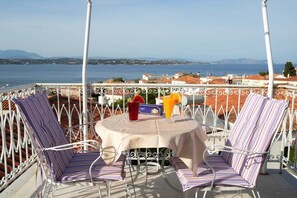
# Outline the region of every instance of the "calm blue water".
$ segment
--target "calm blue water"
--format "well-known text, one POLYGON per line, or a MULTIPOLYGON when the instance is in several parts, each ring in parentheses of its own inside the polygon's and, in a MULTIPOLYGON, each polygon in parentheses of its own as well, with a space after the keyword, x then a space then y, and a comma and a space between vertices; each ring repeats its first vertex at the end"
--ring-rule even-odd
MULTIPOLYGON (((193 65, 146 65, 148 66, 140 65, 88 65, 87 70, 88 82, 103 81, 111 78, 122 77, 127 80, 141 79, 143 73, 150 73, 156 75, 173 75, 178 72, 196 73, 200 71, 200 74, 205 76, 209 73, 219 76, 227 74, 236 74, 240 75, 245 74, 257 74, 261 71, 267 71, 267 65, 223 65, 217 64, 213 65, 207 64, 195 64, 193 65)), ((81 82, 81 75, 82 65, 58 65, 0 65, 0 87, 6 84, 12 86, 38 82, 47 83, 72 83, 81 82)), ((284 67, 283 65, 274 65, 274 73, 281 73, 284 67)))

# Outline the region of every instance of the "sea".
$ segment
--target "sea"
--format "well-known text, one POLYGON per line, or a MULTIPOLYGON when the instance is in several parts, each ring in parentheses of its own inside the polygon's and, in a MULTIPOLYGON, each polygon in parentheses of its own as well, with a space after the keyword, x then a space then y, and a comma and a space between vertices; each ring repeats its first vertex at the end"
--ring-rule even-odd
MULTIPOLYGON (((237 65, 233 64, 187 64, 183 65, 87 65, 87 83, 98 82, 103 82, 109 79, 121 77, 125 80, 130 80, 141 79, 143 74, 147 73, 159 76, 171 76, 179 72, 191 73, 195 74, 198 73, 202 76, 212 75, 221 76, 228 74, 241 75, 248 75, 257 74, 261 71, 265 72, 269 71, 267 65, 261 65, 253 64, 249 65, 241 64, 237 65)), ((0 65, 0 88, 35 83, 78 83, 82 81, 82 65, 49 64, 33 65, 0 65)), ((281 73, 285 66, 281 64, 274 64, 274 73, 281 73)))

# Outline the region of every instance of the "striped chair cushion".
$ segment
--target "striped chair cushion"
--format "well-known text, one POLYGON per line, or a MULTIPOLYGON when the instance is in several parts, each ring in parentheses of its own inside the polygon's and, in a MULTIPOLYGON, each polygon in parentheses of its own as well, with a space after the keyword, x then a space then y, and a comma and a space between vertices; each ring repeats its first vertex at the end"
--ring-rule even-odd
MULTIPOLYGON (((193 176, 193 172, 184 164, 180 158, 176 157, 171 157, 170 162, 176 171, 178 177, 181 183, 183 191, 189 190, 189 189, 197 187, 205 187, 210 185, 213 179, 213 175, 207 166, 203 164, 197 168, 196 176, 193 176)), ((207 161, 212 165, 215 170, 216 174, 215 185, 236 186, 249 187, 249 183, 232 168, 221 156, 215 155, 216 156, 210 155, 212 156, 208 156, 207 161)))
MULTIPOLYGON (((266 152, 268 149, 274 136, 276 133, 284 117, 289 104, 288 101, 280 100, 268 99, 257 122, 257 124, 252 134, 252 137, 249 142, 247 149, 256 152, 266 152)), ((239 173, 249 182, 251 186, 255 186, 257 177, 260 169, 265 156, 259 156, 251 158, 245 157, 244 163, 240 165, 238 164, 234 166, 235 170, 240 170, 239 173)))
MULTIPOLYGON (((68 166, 64 171, 59 180, 62 183, 74 182, 81 181, 90 180, 89 169, 90 166, 93 161, 98 157, 99 153, 97 152, 90 152, 88 153, 75 153, 68 166)), ((101 159, 97 162, 96 163, 93 167, 92 175, 94 180, 107 180, 116 181, 123 180, 125 177, 124 167, 126 158, 126 155, 121 155, 119 158, 113 165, 107 166, 103 160, 101 159)))
MULTIPOLYGON (((288 106, 288 101, 270 99, 254 94, 250 94, 247 99, 241 113, 238 117, 228 140, 227 145, 241 149, 245 149, 261 153, 266 152, 284 117, 288 106)), ((265 157, 264 155, 245 156, 238 154, 232 154, 225 152, 221 156, 215 155, 208 156, 207 160, 216 171, 215 185, 228 186, 239 186, 248 188, 252 188, 255 186, 256 180, 265 157)), ((177 176, 181 182, 184 191, 194 187, 204 187, 210 185, 213 175, 205 164, 200 165, 195 176, 192 172, 179 158, 175 157, 169 160, 177 172, 177 176)))
MULTIPOLYGON (((230 133, 230 135, 226 143, 226 146, 230 146, 235 147, 241 149, 246 149, 254 133, 252 133, 256 126, 258 120, 266 102, 267 98, 254 93, 250 93, 245 102, 238 116, 230 133)), ((223 152, 222 155, 225 160, 233 167, 240 166, 245 162, 241 155, 227 152, 223 152)), ((239 173, 240 169, 234 168, 239 173)))
MULTIPOLYGON (((42 92, 26 98, 27 99, 13 99, 19 109, 35 148, 39 149, 52 147, 69 143, 61 126, 54 115, 45 92, 42 92)), ((99 156, 98 152, 79 153, 75 153, 71 150, 67 150, 63 151, 43 151, 42 153, 45 157, 47 165, 49 166, 53 177, 53 181, 64 183, 81 181, 90 180, 89 169, 92 162, 99 156)), ((125 177, 124 167, 126 156, 122 154, 119 159, 111 166, 107 166, 101 158, 93 167, 92 175, 94 180, 123 180, 125 177)))
MULTIPOLYGON (((16 99, 12 100, 17 104, 21 113, 23 119, 28 130, 30 137, 33 141, 35 148, 39 149, 51 147, 69 143, 66 138, 64 132, 56 118, 52 110, 49 102, 45 92, 41 92, 34 95, 30 96, 25 99, 16 99)), ((59 152, 51 151, 47 151, 43 152, 47 163, 50 168, 54 181, 58 180, 68 165, 73 155, 73 150, 66 150, 59 152)))

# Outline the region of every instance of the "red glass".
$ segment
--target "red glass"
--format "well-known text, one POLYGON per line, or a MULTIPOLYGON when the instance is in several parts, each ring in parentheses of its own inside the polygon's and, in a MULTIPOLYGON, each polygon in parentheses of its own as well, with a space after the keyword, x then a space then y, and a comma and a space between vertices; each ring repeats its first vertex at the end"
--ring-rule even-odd
POLYGON ((128 104, 129 120, 138 120, 139 108, 139 102, 129 102, 128 104))

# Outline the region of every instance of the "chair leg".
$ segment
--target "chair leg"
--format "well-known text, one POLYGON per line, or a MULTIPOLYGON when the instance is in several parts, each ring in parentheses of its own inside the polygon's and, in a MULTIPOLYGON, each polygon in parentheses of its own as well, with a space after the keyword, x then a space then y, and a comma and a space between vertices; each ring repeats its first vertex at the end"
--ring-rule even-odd
POLYGON ((57 184, 51 183, 52 182, 47 182, 45 179, 42 183, 40 191, 40 194, 37 190, 36 195, 36 197, 40 198, 47 197, 53 197, 55 196, 55 192, 57 188, 57 184))
POLYGON ((136 192, 135 188, 134 181, 132 173, 132 167, 131 169, 132 164, 130 163, 129 165, 128 163, 131 180, 132 186, 133 188, 135 198, 136 196, 136 192))
POLYGON ((44 197, 47 185, 47 181, 43 180, 45 181, 41 181, 40 189, 39 191, 38 187, 35 188, 37 189, 36 192, 37 196, 35 197, 40 197, 38 196, 43 197, 44 197))
POLYGON ((196 188, 195 193, 195 198, 198 198, 198 188, 196 188))
POLYGON ((252 194, 254 198, 258 198, 256 197, 260 198, 261 197, 259 191, 256 189, 251 189, 252 194), (256 194, 255 192, 256 190, 256 194))
POLYGON ((240 190, 238 190, 237 194, 241 197, 242 197, 242 191, 240 190))
POLYGON ((43 197, 45 196, 45 192, 47 187, 49 184, 47 180, 43 178, 44 172, 40 163, 39 160, 38 160, 36 164, 35 179, 36 195, 36 197, 43 197), (39 171, 40 173, 40 188, 38 185, 38 181, 39 171))
POLYGON ((207 189, 205 192, 204 190, 203 198, 205 198, 207 193, 207 189))
POLYGON ((146 175, 145 178, 146 176, 145 181, 145 188, 147 191, 148 177, 148 164, 147 157, 147 153, 146 151, 145 158, 145 165, 146 169, 145 173, 146 171, 146 175))
POLYGON ((111 190, 111 181, 107 181, 105 182, 107 193, 107 197, 110 198, 111 190))
POLYGON ((54 198, 57 187, 57 185, 55 184, 51 187, 53 187, 52 191, 51 195, 52 193, 52 198, 54 198))
POLYGON ((131 197, 131 193, 130 192, 129 187, 126 182, 125 187, 126 187, 125 190, 126 188, 125 198, 130 197, 131 197))
MULTIPOLYGON (((200 189, 198 188, 196 188, 195 193, 195 198, 198 198, 200 189)), ((205 197, 207 193, 207 191, 204 191, 203 197, 205 197)))
POLYGON ((257 192, 258 198, 261 198, 259 191, 257 189, 257 192))
POLYGON ((180 192, 182 193, 182 196, 180 197, 185 198, 191 197, 189 195, 190 191, 188 190, 184 192, 180 192))
MULTIPOLYGON (((130 149, 126 154, 129 156, 126 159, 126 164, 128 165, 131 179, 131 183, 134 193, 135 198, 136 196, 136 192, 134 182, 132 171, 135 172, 135 170, 133 166, 132 161, 130 157, 130 149)), ((135 148, 134 151, 136 153, 137 157, 138 165, 140 161, 139 159, 139 155, 138 157, 137 151, 135 148)), ((130 185, 127 185, 127 191, 126 195, 128 192, 128 186, 130 185)), ((139 176, 136 176, 136 180, 137 178, 139 176)), ((131 197, 130 191, 129 194, 131 197)))
POLYGON ((102 194, 101 189, 99 184, 96 185, 98 190, 99 196, 101 198, 102 198, 102 194))

